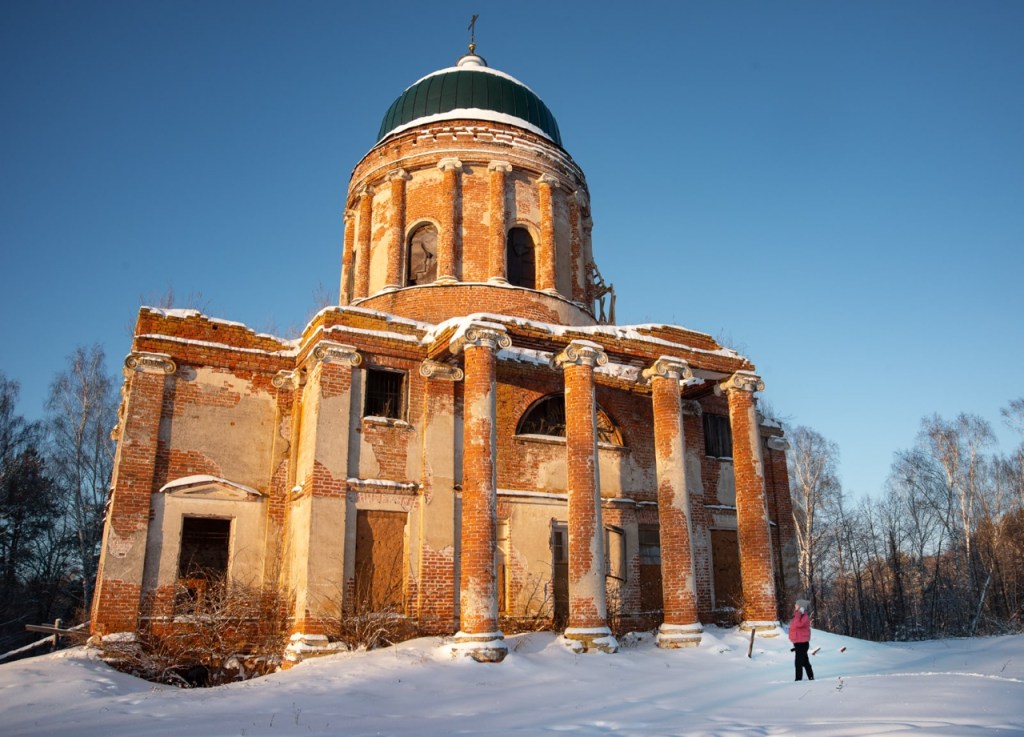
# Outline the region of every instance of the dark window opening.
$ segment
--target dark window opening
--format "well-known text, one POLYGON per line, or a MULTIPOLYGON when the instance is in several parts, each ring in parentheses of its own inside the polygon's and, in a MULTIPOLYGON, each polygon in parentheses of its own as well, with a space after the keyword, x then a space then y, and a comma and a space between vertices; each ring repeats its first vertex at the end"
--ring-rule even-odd
POLYGON ((231 520, 199 517, 185 517, 182 521, 182 528, 178 572, 178 584, 175 596, 175 612, 179 614, 191 614, 206 607, 214 592, 223 592, 227 577, 230 543, 231 520))
POLYGON ((366 386, 363 417, 371 416, 395 419, 402 419, 403 410, 404 374, 399 372, 374 369, 367 369, 366 374, 366 386))
POLYGON ((438 236, 436 228, 432 225, 427 224, 419 227, 413 232, 409 240, 407 251, 407 285, 412 286, 433 283, 437 278, 437 242, 438 236))
POLYGON ((520 424, 517 434, 529 434, 565 437, 566 429, 564 394, 556 394, 548 397, 535 404, 526 414, 520 424))
POLYGON ((527 229, 515 226, 508 231, 506 246, 507 280, 511 285, 535 289, 535 253, 534 240, 527 229))
MULTIPOLYGON (((559 437, 566 437, 565 399, 563 394, 553 394, 534 404, 525 414, 518 427, 517 434, 528 435, 543 435, 559 437)), ((599 442, 617 445, 623 445, 621 434, 611 419, 602 409, 597 408, 597 433, 599 442)))
POLYGON ((731 430, 728 417, 720 415, 704 413, 703 422, 705 441, 705 449, 706 455, 719 458, 732 458, 732 443, 731 430))
POLYGON ((638 529, 639 554, 640 598, 641 610, 645 612, 656 612, 663 609, 663 597, 661 567, 661 552, 659 528, 657 525, 640 525, 638 529))
POLYGON ((638 530, 640 561, 641 565, 661 565, 661 553, 659 527, 655 526, 640 526, 638 530))

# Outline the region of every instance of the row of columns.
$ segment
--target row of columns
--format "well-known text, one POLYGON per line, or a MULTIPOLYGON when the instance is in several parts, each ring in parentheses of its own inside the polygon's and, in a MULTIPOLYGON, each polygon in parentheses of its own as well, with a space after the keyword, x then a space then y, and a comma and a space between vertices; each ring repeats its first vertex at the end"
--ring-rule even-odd
MULTIPOLYGON (((460 627, 453 648, 483 662, 501 661, 508 652, 498 622, 494 556, 497 520, 496 415, 496 351, 511 345, 509 337, 498 325, 471 325, 452 344, 453 351, 464 353, 464 412, 460 606, 460 627)), ((604 546, 598 457, 594 369, 608 361, 601 345, 577 339, 552 359, 552 367, 563 371, 565 387, 568 519, 569 619, 564 635, 580 650, 614 652, 619 648, 608 626, 605 591, 604 546)), ((673 648, 698 645, 702 634, 697 607, 690 502, 685 473, 685 442, 680 383, 693 375, 685 361, 664 356, 642 373, 651 385, 654 420, 664 614, 657 641, 660 647, 673 648)), ((774 627, 777 623, 774 580, 761 453, 753 396, 764 384, 753 374, 739 372, 720 385, 727 396, 733 428, 738 520, 746 626, 774 627)))
MULTIPOLYGON (((341 304, 370 296, 370 273, 374 185, 363 185, 356 192, 356 208, 345 212, 346 227, 342 263, 341 304)), ((433 214, 438 222, 438 283, 458 282, 457 233, 460 229, 459 195, 463 162, 457 158, 447 156, 436 163, 442 172, 441 195, 442 210, 433 214)), ((487 280, 500 283, 507 280, 506 241, 508 228, 516 224, 509 220, 507 203, 509 175, 513 167, 508 161, 493 161, 488 164, 488 208, 489 214, 487 280)), ((406 209, 408 182, 413 178, 405 169, 397 168, 385 174, 384 183, 389 188, 390 200, 385 236, 385 291, 402 287, 408 223, 406 209)), ((556 177, 544 173, 537 180, 540 217, 536 257, 536 289, 557 295, 557 254, 554 209, 554 191, 563 185, 556 177)), ((571 248, 578 252, 589 231, 589 220, 581 215, 586 206, 586 196, 578 192, 570 200, 573 228, 571 248)), ((584 299, 584 294, 574 294, 573 299, 584 299)))

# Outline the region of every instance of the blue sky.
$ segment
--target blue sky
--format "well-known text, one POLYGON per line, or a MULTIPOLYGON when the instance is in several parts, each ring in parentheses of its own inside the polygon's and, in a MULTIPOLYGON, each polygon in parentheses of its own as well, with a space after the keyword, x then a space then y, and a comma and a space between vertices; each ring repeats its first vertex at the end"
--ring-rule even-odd
POLYGON ((767 383, 765 398, 794 424, 809 425, 840 445, 842 480, 853 495, 879 492, 895 451, 911 446, 923 415, 973 412, 999 425, 999 408, 1024 394, 1024 42, 1024 2, 911 0, 780 2, 343 2, 5 0, 0 7, 0 369, 22 385, 21 413, 40 416, 48 384, 75 346, 100 342, 114 371, 130 347, 130 327, 139 304, 173 289, 181 301, 195 294, 206 313, 279 334, 301 326, 313 312, 318 290, 337 298, 346 185, 354 164, 369 150, 387 106, 407 85, 465 53, 469 15, 478 12, 477 53, 538 91, 559 121, 565 147, 586 173, 592 197, 595 257, 606 279, 616 285, 619 323, 670 322, 722 337, 754 360, 767 383))

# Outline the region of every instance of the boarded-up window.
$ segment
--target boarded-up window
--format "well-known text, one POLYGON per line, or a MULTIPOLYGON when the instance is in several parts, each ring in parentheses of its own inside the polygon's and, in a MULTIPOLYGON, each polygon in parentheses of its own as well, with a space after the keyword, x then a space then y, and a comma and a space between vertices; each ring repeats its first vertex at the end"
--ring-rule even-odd
POLYGON ((406 514, 402 512, 374 510, 357 510, 355 565, 355 605, 358 612, 404 612, 404 587, 403 572, 406 514))
POLYGON ((706 455, 719 458, 732 458, 732 439, 729 418, 722 415, 703 413, 703 425, 705 440, 705 449, 706 455))
POLYGON ((527 229, 520 227, 514 227, 509 230, 506 243, 507 279, 511 285, 535 289, 535 253, 534 240, 527 229))
POLYGON ((655 525, 641 525, 638 529, 640 561, 640 575, 641 607, 643 611, 657 611, 663 608, 661 565, 661 554, 659 528, 655 525))
POLYGON ((742 607, 742 585, 737 530, 711 530, 712 554, 714 586, 714 605, 716 609, 731 608, 738 609, 742 607))
POLYGON ((419 227, 413 232, 409 240, 407 252, 407 285, 412 286, 433 283, 437 278, 437 230, 433 225, 427 224, 419 227))
POLYGON ((181 541, 178 568, 178 583, 175 595, 175 613, 180 614, 190 614, 202 609, 207 602, 208 595, 212 594, 214 589, 221 590, 226 582, 229 559, 231 520, 199 517, 184 517, 182 521, 181 541))
POLYGON ((624 530, 615 526, 605 526, 605 560, 606 576, 625 581, 627 576, 626 555, 626 544, 624 530))
POLYGON ((404 383, 405 375, 401 372, 377 369, 366 369, 366 385, 363 416, 369 416, 396 419, 403 419, 404 409, 404 383))

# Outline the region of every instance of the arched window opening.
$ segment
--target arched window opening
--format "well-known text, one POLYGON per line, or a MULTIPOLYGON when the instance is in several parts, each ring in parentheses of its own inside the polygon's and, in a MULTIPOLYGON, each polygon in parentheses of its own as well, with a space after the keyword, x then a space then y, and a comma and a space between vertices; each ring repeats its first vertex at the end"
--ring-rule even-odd
POLYGON ((432 224, 425 224, 415 229, 409 239, 407 251, 407 286, 412 286, 433 283, 437 278, 437 230, 432 224))
POLYGON ((511 285, 535 289, 535 250, 533 238, 527 229, 520 227, 514 227, 509 230, 506 243, 506 258, 507 280, 511 285))
MULTIPOLYGON (((562 393, 547 396, 535 403, 526 411, 517 428, 517 435, 544 435, 558 437, 565 437, 566 431, 565 402, 562 393)), ((599 442, 615 445, 623 445, 621 433, 609 416, 598 406, 597 411, 597 433, 599 442)))

